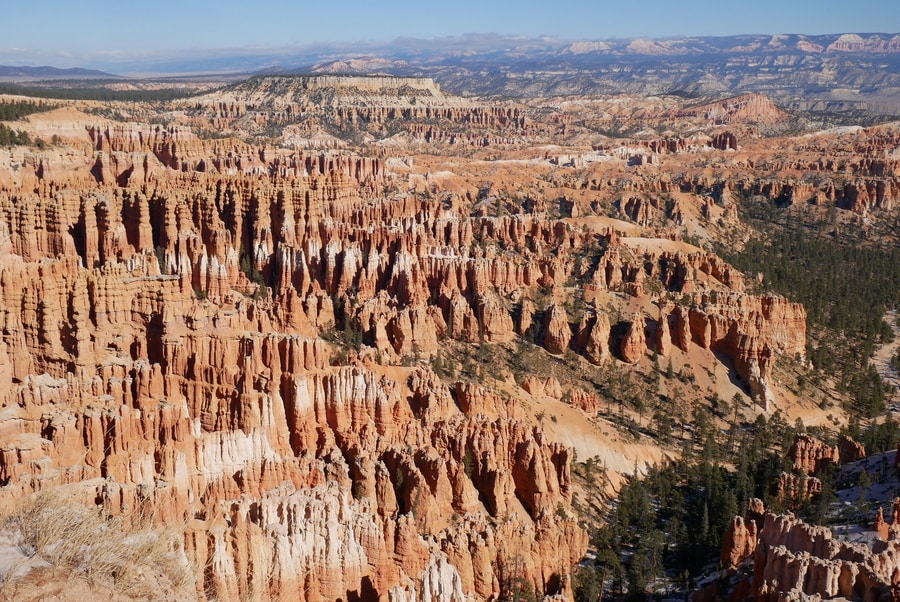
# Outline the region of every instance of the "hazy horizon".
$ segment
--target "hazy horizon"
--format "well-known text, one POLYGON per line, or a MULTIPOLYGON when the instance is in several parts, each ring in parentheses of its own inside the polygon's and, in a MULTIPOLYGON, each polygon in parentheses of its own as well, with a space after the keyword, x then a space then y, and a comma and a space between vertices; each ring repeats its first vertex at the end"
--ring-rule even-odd
POLYGON ((0 65, 79 67, 107 70, 143 60, 158 62, 187 55, 214 58, 221 55, 288 54, 323 44, 366 47, 389 44, 405 37, 424 40, 463 37, 467 35, 533 38, 547 37, 562 41, 719 36, 746 34, 785 34, 888 33, 900 31, 900 11, 887 0, 863 0, 853 4, 832 0, 791 2, 769 0, 728 6, 709 0, 693 0, 676 3, 659 0, 619 4, 573 0, 562 5, 543 2, 514 2, 505 0, 489 3, 461 0, 450 11, 410 0, 391 0, 381 3, 346 0, 336 12, 332 5, 268 0, 248 8, 244 2, 201 0, 189 3, 159 0, 149 12, 145 5, 98 0, 82 4, 51 0, 44 2, 18 5, 11 13, 0 48, 0 65))

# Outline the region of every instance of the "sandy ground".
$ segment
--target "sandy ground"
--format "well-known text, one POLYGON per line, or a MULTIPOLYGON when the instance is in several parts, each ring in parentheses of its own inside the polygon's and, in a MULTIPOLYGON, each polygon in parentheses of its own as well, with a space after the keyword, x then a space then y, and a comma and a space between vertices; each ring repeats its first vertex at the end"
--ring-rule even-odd
POLYGON ((657 238, 633 237, 624 237, 620 239, 623 245, 643 253, 662 253, 667 252, 674 253, 678 252, 689 253, 695 253, 701 250, 697 247, 686 242, 657 238))
POLYGON ((888 399, 888 403, 900 403, 900 374, 890 366, 890 360, 900 346, 900 322, 896 311, 890 311, 885 316, 885 320, 892 328, 894 332, 894 341, 877 349, 873 358, 872 362, 878 372, 886 382, 894 386, 895 389, 892 397, 888 399))
POLYGON ((628 234, 639 234, 643 229, 639 226, 632 223, 605 216, 587 216, 589 217, 571 218, 566 218, 561 220, 575 227, 587 226, 591 231, 599 233, 604 233, 610 228, 628 234))
POLYGON ((627 475, 633 475, 636 468, 641 473, 645 472, 647 467, 660 463, 666 455, 658 446, 642 442, 630 442, 617 432, 618 426, 602 420, 593 423, 583 411, 565 403, 542 395, 536 400, 541 409, 545 411, 547 416, 543 421, 543 427, 550 437, 574 449, 579 462, 591 458, 596 458, 601 465, 616 473, 627 475))

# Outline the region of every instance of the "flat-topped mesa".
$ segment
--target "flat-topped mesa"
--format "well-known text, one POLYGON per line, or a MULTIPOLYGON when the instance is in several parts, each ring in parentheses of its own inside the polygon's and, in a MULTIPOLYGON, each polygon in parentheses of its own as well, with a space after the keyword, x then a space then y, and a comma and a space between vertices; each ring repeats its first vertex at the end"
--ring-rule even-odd
POLYGON ((841 34, 837 39, 832 42, 825 48, 825 52, 863 52, 894 53, 900 51, 900 35, 895 35, 887 39, 883 38, 878 35, 863 37, 857 34, 841 34))
POLYGON ((536 125, 526 114, 524 107, 508 103, 490 103, 444 94, 433 80, 426 78, 320 75, 304 76, 262 76, 201 96, 178 101, 198 127, 223 131, 271 133, 271 127, 284 128, 290 137, 295 137, 296 130, 323 132, 341 137, 352 131, 366 131, 384 138, 396 134, 395 125, 409 132, 399 137, 427 139, 432 142, 477 144, 510 143, 518 141, 523 133, 532 131, 536 125))

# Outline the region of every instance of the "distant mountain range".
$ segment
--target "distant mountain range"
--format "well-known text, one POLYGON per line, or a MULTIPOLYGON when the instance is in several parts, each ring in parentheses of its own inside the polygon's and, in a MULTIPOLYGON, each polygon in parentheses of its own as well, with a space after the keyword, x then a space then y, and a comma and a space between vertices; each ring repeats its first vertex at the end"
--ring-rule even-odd
POLYGON ((581 62, 597 59, 667 57, 796 54, 800 56, 873 54, 878 55, 894 55, 900 53, 900 33, 852 33, 821 35, 788 34, 778 35, 751 35, 662 38, 654 39, 644 38, 570 41, 552 37, 531 38, 487 33, 430 39, 400 38, 390 42, 331 43, 269 48, 175 50, 104 61, 85 59, 82 64, 102 71, 83 69, 56 69, 52 67, 0 67, 0 76, 45 77, 111 77, 109 72, 132 74, 254 73, 267 69, 293 70, 338 61, 352 61, 367 59, 383 62, 429 65, 453 63, 506 62, 536 61, 540 63, 581 62))
MULTIPOLYGON (((753 92, 767 94, 782 106, 808 112, 840 112, 850 115, 900 115, 900 33, 847 33, 826 35, 789 34, 580 41, 479 34, 433 39, 402 38, 389 43, 331 44, 263 50, 195 51, 99 66, 117 72, 167 74, 229 73, 231 78, 263 73, 313 73, 380 74, 433 77, 445 90, 456 94, 518 97, 591 94, 675 94, 687 96, 718 96, 753 92)), ((116 77, 100 70, 0 67, 0 79, 99 78, 116 77)))
POLYGON ((0 79, 24 79, 28 80, 39 79, 109 79, 122 77, 98 70, 75 68, 62 69, 50 66, 31 67, 23 66, 6 66, 0 65, 0 79))
POLYGON ((572 43, 554 47, 510 47, 504 50, 448 53, 443 58, 401 55, 389 66, 385 55, 319 62, 308 69, 313 72, 332 72, 350 67, 354 71, 430 76, 451 92, 467 95, 496 95, 518 97, 564 95, 629 94, 676 94, 686 96, 722 96, 745 93, 763 93, 790 109, 812 112, 838 112, 863 115, 879 114, 900 115, 900 34, 844 34, 815 36, 797 35, 764 36, 754 35, 656 40, 643 39, 572 43))
POLYGON ((900 34, 869 33, 821 35, 761 35, 565 42, 554 39, 531 39, 476 35, 442 40, 397 40, 393 45, 354 55, 333 50, 333 57, 322 53, 322 60, 308 62, 289 72, 312 73, 378 73, 433 77, 447 91, 464 95, 494 95, 514 97, 613 94, 677 94, 687 96, 723 96, 750 92, 766 94, 783 106, 806 112, 839 112, 849 116, 900 115, 900 34))

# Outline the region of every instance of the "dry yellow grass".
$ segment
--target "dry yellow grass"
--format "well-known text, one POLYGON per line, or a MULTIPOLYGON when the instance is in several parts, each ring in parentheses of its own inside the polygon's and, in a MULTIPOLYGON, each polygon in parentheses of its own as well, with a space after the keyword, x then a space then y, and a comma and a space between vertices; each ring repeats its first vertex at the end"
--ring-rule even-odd
MULTIPOLYGON (((62 569, 74 577, 82 578, 105 590, 111 590, 126 598, 147 600, 182 599, 193 594, 193 575, 183 550, 183 534, 177 527, 141 528, 128 527, 142 522, 121 517, 105 519, 96 508, 88 508, 72 500, 62 490, 34 494, 4 521, 5 529, 22 552, 29 557, 39 557, 56 569, 62 569)), ((16 581, 28 577, 24 575, 9 578, 0 589, 0 599, 17 587, 16 581)))

